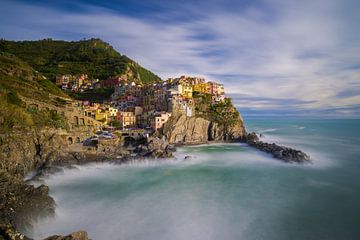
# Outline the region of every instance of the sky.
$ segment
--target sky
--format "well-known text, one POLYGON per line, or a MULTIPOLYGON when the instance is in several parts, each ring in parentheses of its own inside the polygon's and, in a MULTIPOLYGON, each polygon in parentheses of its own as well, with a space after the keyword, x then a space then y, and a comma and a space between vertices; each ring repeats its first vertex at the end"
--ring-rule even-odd
POLYGON ((85 38, 99 38, 111 44, 119 52, 128 56, 164 79, 184 75, 198 76, 223 83, 228 96, 232 97, 234 103, 244 116, 287 116, 360 118, 360 1, 356 0, 219 0, 132 0, 106 1, 84 0, 76 1, 0 0, 0 37, 11 40, 35 40, 47 38, 70 40, 79 40, 85 38))

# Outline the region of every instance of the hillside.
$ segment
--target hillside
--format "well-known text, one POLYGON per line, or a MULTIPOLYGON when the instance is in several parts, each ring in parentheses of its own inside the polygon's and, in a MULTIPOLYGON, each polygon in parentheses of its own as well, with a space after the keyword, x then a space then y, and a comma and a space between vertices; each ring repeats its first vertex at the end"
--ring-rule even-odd
POLYGON ((24 97, 53 105, 58 105, 63 104, 63 98, 69 98, 63 92, 50 81, 33 69, 25 62, 11 54, 0 52, 0 133, 17 129, 22 129, 36 126, 41 127, 48 126, 58 128, 66 128, 65 120, 63 116, 57 113, 50 111, 38 111, 34 109, 27 109, 24 102, 21 98, 24 97))
POLYGON ((40 72, 49 79, 53 79, 55 76, 65 74, 76 74, 87 73, 90 78, 106 79, 111 76, 127 75, 129 81, 134 81, 137 83, 147 83, 161 80, 158 76, 142 67, 128 57, 117 52, 113 47, 99 39, 93 39, 77 41, 63 41, 57 40, 45 39, 37 41, 14 41, 0 40, 0 51, 10 53, 15 55, 29 64, 36 70, 40 72))

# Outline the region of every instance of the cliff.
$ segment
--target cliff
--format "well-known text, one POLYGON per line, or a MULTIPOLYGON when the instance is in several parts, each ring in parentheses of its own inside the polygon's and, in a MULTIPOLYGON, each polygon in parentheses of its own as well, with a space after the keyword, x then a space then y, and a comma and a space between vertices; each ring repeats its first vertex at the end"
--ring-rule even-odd
POLYGON ((222 124, 200 117, 196 116, 192 117, 188 117, 182 114, 177 114, 172 116, 167 123, 165 123, 162 133, 170 144, 197 144, 206 143, 210 141, 244 141, 246 134, 246 132, 243 121, 239 114, 235 121, 230 124, 222 124))

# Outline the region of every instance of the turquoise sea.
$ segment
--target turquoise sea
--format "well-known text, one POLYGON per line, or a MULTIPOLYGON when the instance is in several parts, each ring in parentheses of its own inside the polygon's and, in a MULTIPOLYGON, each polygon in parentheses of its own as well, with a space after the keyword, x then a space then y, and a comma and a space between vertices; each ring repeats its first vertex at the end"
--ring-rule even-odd
POLYGON ((286 164, 243 144, 218 144, 179 148, 176 160, 135 162, 126 165, 98 164, 77 167, 51 176, 44 179, 57 203, 56 216, 44 219, 37 223, 30 235, 37 239, 53 234, 65 234, 82 229, 86 229, 92 239, 181 240, 217 240, 258 239, 279 240, 360 239, 360 120, 298 119, 260 119, 246 119, 247 130, 264 134, 263 140, 301 149, 311 155, 314 164, 306 165, 286 164), (190 155, 191 159, 184 160, 185 155, 190 155))

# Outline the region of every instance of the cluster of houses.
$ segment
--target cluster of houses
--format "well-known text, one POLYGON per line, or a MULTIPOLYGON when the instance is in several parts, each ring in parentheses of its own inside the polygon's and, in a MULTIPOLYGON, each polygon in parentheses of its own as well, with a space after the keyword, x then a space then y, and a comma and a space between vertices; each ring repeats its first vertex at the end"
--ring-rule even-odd
POLYGON ((69 75, 65 75, 57 76, 55 79, 55 84, 64 90, 67 90, 75 92, 83 92, 87 90, 90 90, 101 87, 101 81, 98 80, 100 79, 89 79, 87 74, 70 75, 69 73, 69 75))
MULTIPOLYGON (((171 78, 162 82, 143 85, 139 85, 133 82, 129 83, 124 77, 116 77, 101 81, 100 87, 109 88, 113 88, 114 92, 108 102, 101 104, 97 103, 83 102, 83 109, 86 116, 91 117, 109 126, 115 126, 124 129, 149 129, 156 130, 162 128, 174 112, 180 112, 190 117, 195 115, 195 101, 196 94, 208 94, 211 98, 213 104, 224 101, 225 97, 224 85, 214 82, 206 82, 204 78, 184 76, 178 78, 171 78)), ((87 76, 80 75, 73 78, 67 78, 64 82, 65 76, 59 77, 61 80, 56 79, 58 85, 63 86, 72 82, 78 87, 80 83, 80 89, 86 83, 87 76), (71 81, 67 79, 76 79, 71 81)), ((94 87, 93 85, 88 85, 94 87)))

